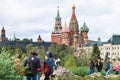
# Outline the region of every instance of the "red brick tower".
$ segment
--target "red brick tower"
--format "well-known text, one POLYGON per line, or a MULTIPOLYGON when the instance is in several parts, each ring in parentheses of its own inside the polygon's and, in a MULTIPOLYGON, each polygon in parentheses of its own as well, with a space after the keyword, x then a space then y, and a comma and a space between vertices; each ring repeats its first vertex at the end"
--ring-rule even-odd
POLYGON ((69 45, 70 45, 70 31, 65 22, 65 25, 62 29, 62 44, 69 45))
MULTIPOLYGON (((73 45, 73 36, 74 34, 78 35, 79 33, 79 27, 78 23, 75 12, 75 6, 73 4, 72 11, 73 9, 72 14, 69 26, 70 30, 70 45, 73 45)), ((78 40, 78 39, 77 38, 77 40, 78 40)))
POLYGON ((2 42, 4 42, 8 40, 6 37, 4 26, 1 31, 1 35, 0 40, 2 42))
POLYGON ((39 35, 37 39, 37 42, 40 42, 38 43, 42 42, 42 39, 40 35, 39 35))
POLYGON ((61 44, 62 40, 61 39, 61 28, 62 30, 61 22, 61 18, 59 12, 59 8, 58 6, 57 15, 55 19, 55 24, 54 31, 52 33, 51 38, 51 42, 54 43, 61 44))

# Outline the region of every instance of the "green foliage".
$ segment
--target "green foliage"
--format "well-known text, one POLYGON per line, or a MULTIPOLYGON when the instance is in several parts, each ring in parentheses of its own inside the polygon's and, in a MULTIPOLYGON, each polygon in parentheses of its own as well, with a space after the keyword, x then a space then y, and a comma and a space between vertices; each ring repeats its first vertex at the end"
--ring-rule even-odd
MULTIPOLYGON (((70 77, 66 76, 67 77, 64 76, 62 77, 58 77, 58 79, 56 80, 120 80, 120 77, 116 78, 105 78, 104 76, 96 77, 98 76, 94 77, 88 76, 83 77, 77 76, 68 76, 70 77)), ((57 79, 52 79, 55 80, 57 79)))
POLYGON ((67 69, 68 68, 72 67, 77 66, 77 61, 75 57, 76 56, 74 56, 71 54, 70 54, 66 56, 66 60, 64 65, 67 69))
MULTIPOLYGON (((64 76, 62 77, 58 77, 58 79, 57 80, 84 80, 84 78, 79 76, 64 76)), ((57 79, 54 79, 52 80, 56 80, 57 79)))
POLYGON ((116 78, 106 78, 103 76, 97 77, 93 77, 88 76, 84 77, 84 80, 120 80, 120 77, 116 78))
POLYGON ((87 53, 84 51, 83 50, 81 54, 80 52, 80 58, 78 59, 79 63, 78 67, 79 66, 89 66, 89 60, 91 56, 91 55, 87 53))
POLYGON ((83 77, 87 75, 88 75, 89 68, 84 66, 80 66, 82 67, 71 67, 70 70, 71 71, 76 75, 82 76, 83 77))
POLYGON ((68 54, 73 54, 73 48, 69 46, 63 45, 59 45, 55 43, 51 44, 51 46, 49 48, 50 51, 53 52, 53 53, 55 57, 56 58, 60 58, 61 60, 61 65, 64 66, 65 62, 64 64, 65 60, 65 56, 68 54))
POLYGON ((107 61, 109 53, 107 52, 105 56, 105 63, 107 63, 107 61))
POLYGON ((23 80, 24 76, 19 74, 19 71, 15 69, 15 56, 10 56, 10 53, 4 49, 2 49, 2 51, 0 55, 0 79, 5 80, 23 80))
POLYGON ((31 42, 28 38, 24 38, 23 41, 24 42, 31 42))
POLYGON ((96 62, 99 57, 100 59, 100 51, 96 43, 95 45, 94 43, 93 47, 93 51, 92 56, 91 56, 94 61, 96 62))

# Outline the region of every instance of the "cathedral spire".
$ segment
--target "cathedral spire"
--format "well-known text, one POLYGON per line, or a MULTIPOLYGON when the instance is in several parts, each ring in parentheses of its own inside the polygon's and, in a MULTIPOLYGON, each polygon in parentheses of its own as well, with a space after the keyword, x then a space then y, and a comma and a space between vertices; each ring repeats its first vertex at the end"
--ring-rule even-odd
POLYGON ((57 11, 57 17, 55 18, 60 18, 59 7, 60 6, 57 6, 58 10, 57 11))
POLYGON ((60 32, 60 31, 62 28, 61 23, 61 19, 59 11, 59 6, 57 6, 58 10, 57 11, 57 15, 55 19, 55 24, 54 31, 60 32))
POLYGON ((13 40, 16 41, 16 35, 14 31, 14 36, 13 40))
POLYGON ((71 34, 70 38, 71 36, 70 40, 71 40, 70 44, 73 44, 73 38, 74 34, 77 34, 78 36, 79 32, 79 27, 78 23, 75 12, 75 5, 73 3, 72 10, 72 14, 69 26, 70 30, 70 36, 71 34))
POLYGON ((79 28, 76 16, 75 11, 75 5, 73 5, 72 8, 72 14, 69 26, 70 27, 70 31, 79 32, 79 28))

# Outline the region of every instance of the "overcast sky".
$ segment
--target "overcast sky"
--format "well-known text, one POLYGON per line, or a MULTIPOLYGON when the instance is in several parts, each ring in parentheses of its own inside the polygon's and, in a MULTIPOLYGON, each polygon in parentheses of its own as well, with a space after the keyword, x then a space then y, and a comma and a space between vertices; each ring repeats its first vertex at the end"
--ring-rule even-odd
MULTIPOLYGON (((54 28, 54 24, 57 10, 57 6, 59 5, 60 15, 62 19, 62 25, 63 27, 66 20, 67 24, 67 27, 69 24, 72 12, 72 10, 73 0, 0 0, 0 28, 2 28, 4 26, 6 30, 6 36, 10 39, 11 37, 12 39, 15 31, 15 33, 17 38, 23 39, 24 38, 33 38, 34 41, 36 41, 38 37, 38 35, 42 35, 41 36, 44 41, 51 41, 51 32, 52 32, 54 28)), ((90 40, 97 40, 98 37, 100 37, 102 41, 106 41, 107 40, 114 34, 120 34, 120 0, 74 0, 74 3, 76 7, 76 14, 79 25, 79 30, 82 25, 83 25, 84 19, 85 17, 85 21, 90 30, 88 34, 90 40)))

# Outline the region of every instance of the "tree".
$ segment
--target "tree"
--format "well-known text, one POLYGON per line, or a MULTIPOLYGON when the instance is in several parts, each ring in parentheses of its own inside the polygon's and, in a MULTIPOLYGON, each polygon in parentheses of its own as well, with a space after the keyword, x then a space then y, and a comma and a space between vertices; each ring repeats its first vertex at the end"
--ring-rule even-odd
POLYGON ((97 44, 94 44, 93 47, 93 52, 91 58, 95 61, 97 61, 98 58, 100 58, 100 51, 97 44))
POLYGON ((59 45, 55 43, 54 43, 50 45, 49 50, 54 54, 55 58, 60 58, 61 60, 61 65, 63 66, 65 62, 65 56, 68 54, 72 54, 73 56, 73 48, 70 46, 63 45, 59 45))
POLYGON ((29 39, 25 38, 24 37, 23 42, 31 42, 29 39))
POLYGON ((29 55, 33 49, 33 44, 28 44, 26 47, 27 54, 29 55))
POLYGON ((66 56, 66 60, 64 66, 67 68, 73 67, 77 66, 77 59, 75 58, 76 57, 71 54, 69 54, 66 56))
POLYGON ((19 71, 16 69, 15 64, 16 55, 10 56, 11 55, 8 50, 7 50, 4 48, 3 47, 0 55, 0 66, 1 64, 0 69, 0 80, 23 80, 24 76, 22 75, 20 75, 19 71))
POLYGON ((107 52, 105 56, 105 63, 107 63, 107 59, 110 57, 108 57, 109 53, 107 52))

